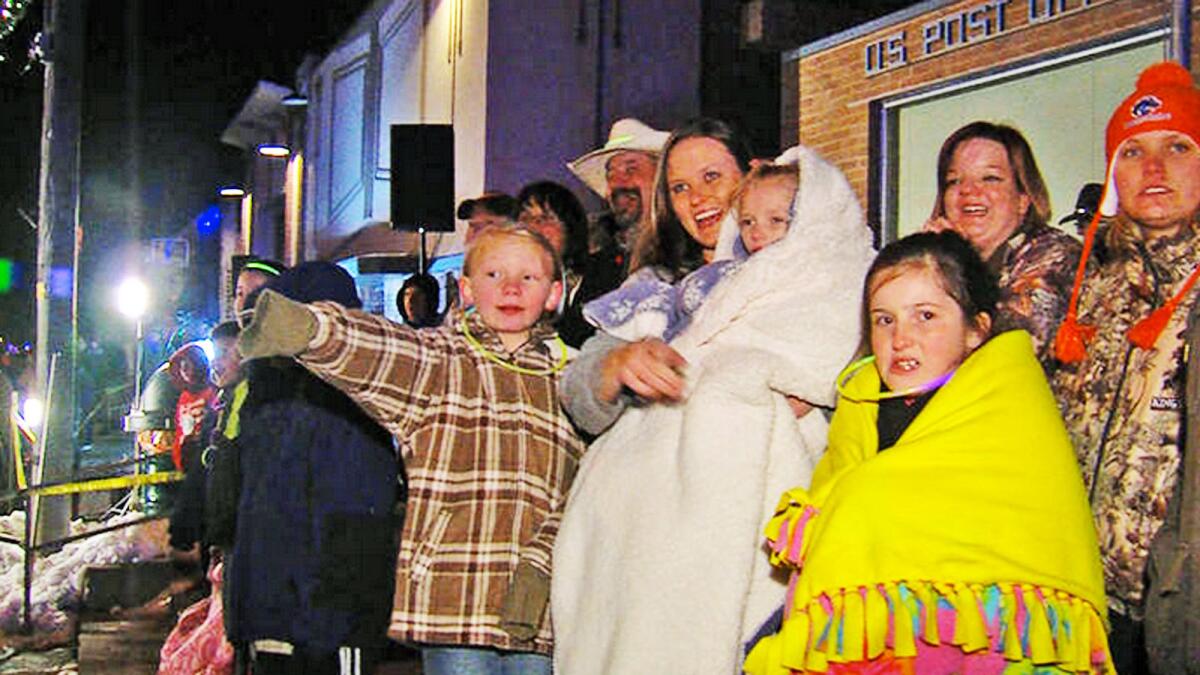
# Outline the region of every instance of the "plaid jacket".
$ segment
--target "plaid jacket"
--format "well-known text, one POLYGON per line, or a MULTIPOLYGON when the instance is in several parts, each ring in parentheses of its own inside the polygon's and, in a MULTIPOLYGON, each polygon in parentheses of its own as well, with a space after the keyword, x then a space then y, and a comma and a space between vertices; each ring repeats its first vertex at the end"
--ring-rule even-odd
MULTIPOLYGON (((557 403, 557 376, 523 374, 501 367, 471 346, 457 324, 435 329, 414 330, 379 317, 328 303, 309 305, 318 318, 318 332, 299 362, 349 395, 396 437, 406 461, 409 495, 399 556, 390 637, 407 642, 482 647, 551 653, 552 637, 548 612, 534 641, 517 643, 499 625, 500 609, 517 563, 525 560, 549 575, 553 545, 567 493, 585 447, 557 403)), ((471 333, 487 350, 521 367, 536 370, 550 370, 561 354, 542 340, 553 333, 537 328, 532 339, 510 356, 475 313, 465 319, 471 333)))

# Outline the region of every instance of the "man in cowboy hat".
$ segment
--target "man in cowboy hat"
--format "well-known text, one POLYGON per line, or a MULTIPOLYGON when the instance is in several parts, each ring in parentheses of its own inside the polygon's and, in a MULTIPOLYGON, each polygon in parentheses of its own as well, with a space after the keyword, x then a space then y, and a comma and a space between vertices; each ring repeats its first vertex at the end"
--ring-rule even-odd
POLYGON ((661 149, 670 134, 651 128, 637 119, 625 118, 614 122, 605 145, 568 163, 568 168, 596 193, 606 198, 612 216, 611 221, 615 231, 611 233, 622 252, 627 254, 636 239, 637 234, 647 226, 652 216, 650 209, 650 197, 653 192, 655 172, 661 149))
POLYGON ((606 199, 610 210, 589 223, 592 240, 598 240, 591 249, 579 282, 565 300, 563 315, 557 323, 559 334, 568 345, 579 348, 594 332, 594 327, 583 317, 582 308, 588 302, 618 287, 627 275, 630 253, 639 233, 649 226, 652 216, 650 205, 658 159, 669 134, 652 128, 634 118, 625 118, 614 122, 605 145, 567 163, 568 168, 592 190, 606 199))

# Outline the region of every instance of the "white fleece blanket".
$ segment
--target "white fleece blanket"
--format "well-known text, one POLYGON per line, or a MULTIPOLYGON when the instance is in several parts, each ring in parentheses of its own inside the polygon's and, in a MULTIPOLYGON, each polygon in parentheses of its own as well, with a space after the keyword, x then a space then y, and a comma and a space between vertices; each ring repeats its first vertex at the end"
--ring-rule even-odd
MULTIPOLYGON (((788 393, 825 407, 834 404, 834 379, 858 345, 861 283, 874 252, 858 201, 842 174, 806 147, 789 150, 776 162, 800 164, 800 184, 787 237, 749 258, 741 271, 715 287, 684 333, 670 343, 688 359, 689 394, 681 404, 631 408, 591 446, 573 486, 555 548, 552 593, 556 671, 562 675, 646 673, 734 673, 740 670, 744 643, 783 601, 785 580, 773 575, 761 545, 760 531, 782 490, 807 483, 825 444, 826 421, 818 411, 796 421, 783 395, 788 393)), ((737 229, 732 215, 724 222, 717 258, 730 256, 737 229)))

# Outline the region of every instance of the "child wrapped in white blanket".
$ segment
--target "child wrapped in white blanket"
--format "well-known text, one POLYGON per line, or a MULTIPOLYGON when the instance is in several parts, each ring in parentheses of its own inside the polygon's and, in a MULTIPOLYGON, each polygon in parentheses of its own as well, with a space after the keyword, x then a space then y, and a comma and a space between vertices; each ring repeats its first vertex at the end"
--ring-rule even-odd
POLYGON ((762 239, 776 222, 746 222, 746 241, 739 237, 739 217, 758 210, 744 198, 723 224, 714 265, 706 266, 675 287, 642 275, 589 309, 600 328, 626 340, 661 335, 688 361, 688 394, 683 402, 630 408, 592 446, 575 481, 555 549, 552 593, 556 670, 567 674, 624 672, 733 673, 740 667, 743 645, 783 602, 785 588, 760 551, 760 532, 781 489, 807 482, 825 444, 825 416, 812 412, 797 420, 788 397, 824 407, 833 406, 835 376, 851 357, 859 341, 858 291, 874 250, 857 199, 842 174, 809 149, 798 146, 775 162, 798 166, 799 183, 781 237, 767 247, 762 239))

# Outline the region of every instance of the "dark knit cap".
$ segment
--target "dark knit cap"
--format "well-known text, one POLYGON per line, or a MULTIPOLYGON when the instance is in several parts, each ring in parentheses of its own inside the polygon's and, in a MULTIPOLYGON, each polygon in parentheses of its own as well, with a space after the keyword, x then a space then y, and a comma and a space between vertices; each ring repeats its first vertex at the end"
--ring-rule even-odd
POLYGON ((348 308, 357 309, 363 306, 358 294, 354 280, 346 270, 336 264, 325 261, 308 261, 300 264, 283 272, 279 277, 269 282, 268 287, 282 294, 290 299, 305 303, 320 301, 333 301, 348 308))

